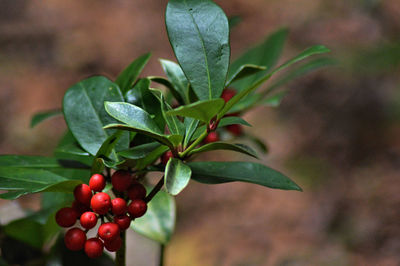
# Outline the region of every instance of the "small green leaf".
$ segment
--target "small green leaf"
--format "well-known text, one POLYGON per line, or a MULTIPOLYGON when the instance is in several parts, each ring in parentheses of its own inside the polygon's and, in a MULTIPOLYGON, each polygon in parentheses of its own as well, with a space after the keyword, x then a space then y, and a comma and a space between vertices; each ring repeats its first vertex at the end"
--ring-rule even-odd
POLYGON ((21 219, 15 220, 8 224, 4 228, 4 233, 9 236, 40 250, 43 246, 45 242, 44 226, 41 224, 31 219, 27 218, 23 218, 21 219))
POLYGON ((216 184, 237 181, 247 182, 257 184, 268 187, 277 189, 302 191, 301 188, 287 177, 279 172, 261 164, 249 162, 193 162, 188 164, 192 170, 192 179, 202 183, 212 184, 216 184))
POLYGON ((239 152, 250 156, 258 159, 258 157, 255 151, 249 147, 243 144, 235 144, 224 142, 219 141, 217 142, 209 143, 202 146, 196 149, 194 149, 188 154, 190 155, 198 153, 216 150, 229 150, 239 152))
POLYGON ((143 145, 136 146, 127 150, 122 151, 118 152, 119 155, 126 158, 135 160, 140 159, 145 157, 157 148, 161 146, 161 144, 157 142, 150 142, 152 143, 141 144, 143 145))
POLYGON ((190 180, 191 174, 191 169, 180 160, 175 158, 171 158, 168 162, 166 166, 165 173, 165 179, 164 179, 167 192, 174 196, 180 193, 188 184, 190 180))
POLYGON ((174 144, 169 140, 167 135, 165 135, 146 130, 136 127, 124 124, 110 124, 106 126, 105 125, 105 129, 116 129, 130 131, 140 133, 150 137, 155 140, 172 148, 174 147, 174 144))
POLYGON ((128 103, 135 105, 142 108, 147 112, 154 117, 153 119, 159 128, 165 128, 165 122, 162 114, 161 105, 157 103, 157 99, 153 94, 150 89, 150 81, 147 77, 139 80, 132 89, 127 92, 125 96, 128 103))
POLYGON ((116 79, 115 83, 120 87, 123 94, 125 94, 131 87, 134 83, 138 77, 151 56, 151 53, 148 53, 141 56, 136 59, 125 69, 120 73, 116 79))
POLYGON ((282 77, 281 77, 277 80, 264 91, 268 93, 269 93, 273 91, 291 81, 296 78, 304 75, 312 71, 316 70, 325 66, 333 65, 337 62, 336 61, 330 58, 318 58, 314 60, 313 60, 302 65, 294 69, 287 73, 282 77))
MULTIPOLYGON (((64 96, 63 103, 63 110, 65 119, 70 130, 75 138, 82 147, 91 154, 95 155, 102 144, 114 131, 105 131, 102 126, 117 122, 107 114, 104 108, 104 101, 113 101, 118 102, 124 100, 118 86, 114 83, 104 77, 92 77, 82 81, 68 89, 64 96)), ((122 146, 128 147, 129 143, 129 138, 121 138, 122 146)))
POLYGON ((283 69, 291 65, 312 55, 324 53, 331 51, 323 45, 316 45, 308 48, 295 57, 287 61, 281 65, 273 71, 262 77, 255 82, 249 87, 241 91, 228 101, 225 105, 223 109, 219 112, 218 117, 219 118, 223 117, 231 108, 243 98, 257 88, 267 80, 274 74, 283 69))
POLYGON ((158 159, 159 159, 162 154, 169 150, 169 147, 162 145, 157 148, 144 157, 145 158, 138 159, 136 166, 136 167, 138 170, 142 170, 146 167, 154 162, 158 159))
POLYGON ((151 116, 146 111, 141 108, 131 104, 122 102, 105 102, 105 107, 108 114, 118 120, 132 127, 142 131, 148 131, 153 133, 162 135, 162 132, 155 123, 151 116))
POLYGON ((224 104, 224 100, 220 98, 216 99, 206 100, 196 102, 188 105, 182 106, 167 112, 168 115, 177 115, 185 117, 189 117, 194 118, 207 123, 220 111, 224 104))
POLYGON ((41 192, 47 191, 52 192, 70 192, 79 184, 83 182, 80 180, 71 180, 47 170, 30 168, 6 167, 1 166, 0 169, 0 190, 6 190, 12 192, 11 194, 6 193, 4 194, 0 194, 0 198, 13 199, 25 194, 41 192))
POLYGON ((122 131, 117 131, 106 139, 103 143, 96 155, 96 158, 102 156, 109 157, 114 160, 116 160, 118 159, 114 148, 121 136, 124 132, 122 131))
POLYGON ((54 168, 61 167, 59 161, 55 158, 40 156, 35 156, 13 155, 1 155, 0 158, 0 167, 15 167, 24 168, 22 167, 31 168, 54 168))
POLYGON ((251 64, 259 66, 264 66, 267 70, 260 72, 257 74, 241 80, 239 80, 232 85, 237 91, 241 91, 246 88, 253 84, 256 80, 262 76, 274 66, 278 60, 282 52, 284 44, 286 40, 288 33, 287 29, 283 28, 276 31, 271 34, 260 44, 250 49, 244 53, 230 65, 228 77, 232 77, 234 73, 238 72, 241 66, 247 64, 251 64))
POLYGON ((221 94, 224 87, 228 69, 230 53, 229 40, 229 29, 228 20, 222 9, 210 0, 169 0, 166 11, 166 23, 169 40, 180 65, 182 69, 200 100, 204 100, 218 98, 221 94))
POLYGON ((46 120, 54 117, 59 116, 63 114, 61 110, 49 110, 51 111, 46 111, 37 113, 32 117, 30 125, 31 128, 35 127, 38 124, 46 120))
POLYGON ((182 123, 176 116, 172 115, 168 115, 166 114, 169 110, 173 110, 170 106, 166 101, 162 92, 158 90, 154 89, 151 90, 155 96, 159 101, 161 105, 161 109, 162 115, 168 126, 168 128, 171 134, 176 135, 184 135, 184 127, 182 123))
POLYGON ((228 79, 225 86, 227 87, 232 83, 239 80, 255 74, 260 72, 266 70, 266 67, 249 64, 244 64, 246 65, 243 65, 230 77, 228 79))
POLYGON ((225 126, 237 124, 251 127, 252 125, 250 124, 246 121, 240 117, 236 116, 226 116, 228 117, 223 117, 220 121, 218 125, 218 127, 223 127, 225 126))
POLYGON ((147 135, 162 143, 172 147, 173 145, 158 127, 147 112, 139 107, 133 105, 128 103, 118 102, 106 102, 105 105, 107 111, 111 116, 120 121, 127 124, 109 124, 104 128, 111 128, 123 130, 127 130, 136 132, 147 135))
POLYGON ((145 215, 139 219, 135 219, 132 223, 131 228, 132 226, 133 230, 142 235, 158 242, 165 244, 169 241, 173 233, 175 225, 176 213, 175 201, 173 197, 164 191, 159 191, 156 195, 148 204, 148 209, 145 215))
POLYGON ((81 147, 72 134, 68 129, 67 131, 61 139, 58 144, 54 152, 54 155, 56 158, 61 160, 76 161, 85 165, 90 166, 91 166, 94 159, 94 156, 92 156, 87 152, 81 148, 81 147))
POLYGON ((184 147, 185 149, 192 138, 193 135, 196 130, 199 123, 199 120, 188 117, 186 117, 184 121, 184 125, 186 129, 184 141, 184 147))
POLYGON ((190 103, 189 98, 189 83, 187 80, 185 75, 180 66, 176 63, 172 61, 164 59, 160 59, 160 62, 163 69, 168 78, 171 82, 175 88, 175 89, 179 94, 183 101, 182 105, 183 104, 188 104, 190 103))
POLYGON ((171 93, 178 103, 183 105, 185 102, 180 94, 176 89, 174 85, 167 79, 163 77, 153 76, 149 76, 151 77, 146 77, 148 78, 152 81, 153 81, 159 84, 163 85, 167 88, 168 88, 171 93))

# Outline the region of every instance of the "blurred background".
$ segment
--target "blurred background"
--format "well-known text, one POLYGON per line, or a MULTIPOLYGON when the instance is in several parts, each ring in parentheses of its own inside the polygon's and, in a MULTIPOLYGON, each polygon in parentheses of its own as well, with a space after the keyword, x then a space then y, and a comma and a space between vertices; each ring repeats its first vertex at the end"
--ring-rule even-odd
MULTIPOLYGON (((332 49, 331 56, 337 59, 338 65, 316 71, 287 85, 291 90, 278 109, 260 107, 245 115, 245 119, 254 126, 245 130, 263 140, 269 145, 269 153, 261 157, 264 162, 288 175, 303 188, 305 192, 277 191, 254 185, 235 183, 210 186, 194 182, 177 197, 178 212, 176 232, 165 252, 167 265, 383 265, 400 265, 400 37, 400 2, 396 0, 344 0, 334 1, 312 0, 216 0, 229 16, 239 15, 242 21, 231 33, 232 58, 283 25, 291 29, 283 54, 283 60, 314 44, 323 44, 332 49)), ((174 59, 167 37, 164 22, 165 0, 108 1, 102 0, 70 1, 56 1, 0 0, 0 154, 19 154, 50 155, 66 127, 61 117, 47 121, 33 129, 29 128, 30 117, 37 111, 60 108, 64 91, 80 80, 94 74, 101 74, 113 78, 136 57, 150 50, 154 54, 142 75, 164 75, 156 58, 174 59)), ((157 265, 158 246, 150 241, 136 236, 129 241, 130 265, 157 265)), ((29 196, 12 203, 0 200, 2 210, 0 220, 17 204, 34 209, 37 196, 29 196)), ((208 160, 247 160, 239 155, 224 153, 209 153, 208 160)))

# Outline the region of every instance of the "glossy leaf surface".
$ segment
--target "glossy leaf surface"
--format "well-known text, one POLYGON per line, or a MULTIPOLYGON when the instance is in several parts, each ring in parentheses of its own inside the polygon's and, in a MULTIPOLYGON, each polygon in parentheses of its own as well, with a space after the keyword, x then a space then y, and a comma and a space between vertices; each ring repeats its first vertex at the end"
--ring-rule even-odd
MULTIPOLYGON (((112 131, 106 131, 102 126, 117 122, 105 112, 104 105, 104 101, 124 101, 118 86, 106 78, 98 76, 86 79, 71 87, 66 93, 63 100, 63 110, 66 122, 70 130, 75 138, 82 147, 91 154, 95 155, 104 141, 114 132, 112 131)), ((125 138, 120 140, 127 149, 129 143, 129 139, 125 138)))
POLYGON ((165 244, 169 241, 174 230, 175 224, 176 210, 175 201, 173 197, 164 191, 159 191, 156 195, 148 204, 148 209, 145 215, 139 219, 135 219, 131 226, 135 231, 151 239, 161 243, 165 244))
POLYGON ((228 20, 222 9, 213 2, 209 0, 169 0, 166 11, 166 23, 169 40, 180 65, 199 99, 204 100, 218 98, 221 94, 224 87, 228 69, 230 52, 229 41, 229 29, 228 20))
POLYGON ((191 171, 190 167, 186 165, 180 160, 175 158, 171 158, 168 162, 166 166, 165 173, 165 185, 167 192, 171 194, 172 195, 176 195, 180 193, 188 184, 190 180, 191 175, 191 171))
POLYGON ((167 112, 167 114, 172 115, 177 115, 185 117, 189 117, 194 118, 207 123, 220 111, 225 103, 223 99, 219 98, 216 99, 200 101, 187 105, 176 108, 167 112))
POLYGON ((121 89, 122 93, 125 94, 132 86, 138 77, 151 56, 151 53, 148 53, 141 56, 136 59, 125 69, 119 74, 115 82, 121 89))
POLYGON ((249 162, 193 162, 188 164, 192 170, 192 179, 193 179, 199 182, 210 184, 216 184, 237 181, 247 182, 257 184, 271 188, 287 190, 296 190, 301 191, 301 188, 287 177, 281 173, 261 164, 249 162))
POLYGON ((48 119, 59 116, 63 114, 61 110, 52 110, 50 111, 40 112, 35 114, 32 118, 31 120, 30 127, 32 128, 36 126, 38 124, 48 119))
POLYGON ((247 146, 243 144, 235 144, 219 141, 218 142, 214 142, 206 144, 200 147, 193 150, 189 153, 189 155, 199 153, 216 150, 227 150, 239 152, 250 156, 256 158, 258 158, 257 154, 254 150, 247 146))
POLYGON ((188 82, 186 77, 180 66, 176 63, 172 61, 163 59, 160 59, 160 62, 164 71, 168 78, 171 82, 175 89, 179 94, 185 105, 190 103, 189 96, 189 82, 188 82))

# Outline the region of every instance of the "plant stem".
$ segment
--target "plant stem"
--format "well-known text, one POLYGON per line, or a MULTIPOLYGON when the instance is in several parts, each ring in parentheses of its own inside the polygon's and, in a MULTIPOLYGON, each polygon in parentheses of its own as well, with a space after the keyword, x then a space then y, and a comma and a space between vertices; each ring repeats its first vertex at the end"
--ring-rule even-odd
POLYGON ((121 236, 122 242, 121 248, 116 252, 115 265, 118 266, 125 266, 126 264, 126 231, 122 231, 124 232, 121 232, 121 236))
POLYGON ((183 158, 200 143, 201 143, 202 140, 206 137, 207 137, 208 133, 206 129, 193 143, 189 146, 186 150, 179 154, 181 158, 183 158))
POLYGON ((147 196, 145 199, 146 204, 147 203, 150 202, 155 195, 160 191, 164 184, 164 176, 162 176, 162 177, 156 185, 152 190, 147 196))
POLYGON ((164 264, 164 260, 165 246, 164 244, 160 244, 160 248, 159 259, 159 266, 163 266, 164 264))

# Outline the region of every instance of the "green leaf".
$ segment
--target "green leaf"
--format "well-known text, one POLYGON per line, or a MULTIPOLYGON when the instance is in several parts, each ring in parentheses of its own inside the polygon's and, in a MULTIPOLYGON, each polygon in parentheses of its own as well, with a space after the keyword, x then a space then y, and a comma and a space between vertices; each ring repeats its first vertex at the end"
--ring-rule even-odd
POLYGON ((241 91, 228 101, 225 105, 223 109, 219 112, 218 117, 219 118, 223 117, 231 108, 243 98, 254 90, 262 84, 267 80, 274 74, 283 69, 291 65, 312 55, 324 53, 331 51, 323 45, 317 45, 308 48, 295 57, 287 61, 281 65, 273 71, 262 77, 255 82, 249 87, 241 91))
POLYGON ((157 142, 150 142, 152 143, 141 144, 143 145, 136 146, 127 150, 121 151, 118 154, 123 157, 125 158, 137 160, 145 157, 149 154, 156 149, 161 146, 161 144, 157 142))
POLYGON ((174 196, 180 193, 188 184, 190 180, 191 175, 191 171, 190 167, 186 165, 180 160, 175 158, 171 158, 168 162, 166 166, 165 173, 165 177, 164 181, 167 192, 174 196))
POLYGON ((277 31, 271 34, 266 38, 264 42, 248 50, 232 63, 229 69, 229 77, 233 77, 235 72, 236 74, 244 64, 251 64, 265 67, 267 70, 260 72, 256 75, 254 75, 236 82, 232 84, 235 89, 241 91, 249 86, 262 76, 275 65, 279 58, 282 52, 283 47, 288 34, 288 30, 284 28, 277 31))
MULTIPOLYGON (((86 79, 68 89, 63 100, 63 110, 66 122, 74 137, 83 148, 91 154, 95 155, 103 143, 114 131, 105 131, 102 126, 117 122, 107 114, 104 108, 104 101, 122 101, 124 100, 118 86, 106 78, 98 76, 86 79)), ((129 140, 126 136, 119 141, 127 148, 129 144, 129 140)))
POLYGON ((268 152, 268 147, 264 142, 264 141, 257 137, 249 134, 248 133, 242 136, 247 139, 253 143, 261 152, 266 153, 268 152))
POLYGON ((127 92, 125 97, 128 103, 135 105, 140 107, 153 116, 153 119, 157 125, 161 129, 165 127, 165 122, 163 117, 161 108, 160 104, 157 104, 157 100, 149 88, 150 88, 150 81, 147 77, 139 80, 132 89, 127 92))
POLYGON ((23 167, 30 168, 56 168, 61 166, 57 159, 55 158, 40 156, 35 156, 13 155, 1 155, 0 158, 0 167, 12 167, 25 168, 23 167))
POLYGON ((318 69, 325 66, 333 65, 337 62, 336 61, 330 58, 318 58, 314 60, 313 60, 302 65, 294 69, 287 73, 282 77, 278 79, 271 85, 266 89, 266 92, 270 92, 282 86, 296 78, 304 75, 310 72, 318 69))
POLYGON ((4 227, 4 233, 11 237, 27 244, 38 249, 42 248, 45 242, 45 238, 44 227, 43 225, 31 219, 27 218, 23 218, 11 222, 4 227))
POLYGON ((257 184, 268 187, 277 189, 302 191, 301 188, 287 177, 279 172, 261 164, 249 162, 193 162, 188 164, 192 170, 192 179, 202 183, 212 184, 216 184, 237 181, 247 182, 257 184))
POLYGON ((133 105, 128 103, 118 102, 106 102, 105 105, 107 112, 113 117, 122 122, 127 124, 110 124, 104 127, 107 128, 111 128, 123 130, 127 130, 137 132, 149 136, 162 143, 172 147, 172 143, 168 139, 166 135, 162 134, 162 132, 155 123, 147 112, 139 107, 133 105))
POLYGON ((184 135, 184 127, 181 121, 175 116, 165 114, 170 110, 172 110, 171 106, 167 103, 164 97, 162 92, 158 90, 153 89, 151 90, 155 96, 159 101, 161 105, 161 109, 162 115, 168 126, 168 128, 171 134, 176 135, 184 135))
POLYGON ((225 103, 223 99, 219 98, 218 99, 206 100, 200 101, 187 105, 176 108, 167 112, 168 115, 177 115, 185 117, 189 117, 194 118, 207 123, 219 112, 225 103))
POLYGON ((125 69, 120 73, 116 79, 115 83, 120 87, 123 94, 125 94, 131 87, 134 83, 138 77, 151 56, 151 53, 148 53, 141 56, 136 59, 125 69))
POLYGON ((175 201, 173 197, 164 191, 159 191, 153 199, 149 202, 148 207, 146 214, 139 219, 135 219, 130 226, 138 233, 158 242, 165 244, 169 241, 173 233, 175 225, 176 213, 175 201))
POLYGON ((46 111, 37 113, 32 117, 30 125, 31 128, 35 127, 38 124, 46 120, 63 114, 61 110, 49 110, 51 111, 46 111))
POLYGON ((91 166, 94 159, 94 156, 92 156, 87 152, 82 149, 79 144, 73 136, 71 132, 68 129, 65 134, 61 139, 58 144, 54 152, 54 156, 58 159, 72 161, 76 161, 85 165, 90 166, 91 166))
POLYGON ((219 141, 217 142, 209 143, 202 146, 196 149, 194 149, 188 154, 190 155, 198 153, 216 150, 229 150, 239 152, 250 156, 258 159, 258 157, 255 151, 249 147, 243 144, 235 144, 224 142, 219 141))
POLYGON ((139 159, 137 162, 136 167, 138 170, 142 170, 146 167, 151 164, 158 159, 159 159, 162 154, 169 150, 169 147, 162 145, 151 152, 143 158, 139 159))
POLYGON ((163 69, 168 78, 171 82, 175 88, 175 89, 179 94, 183 101, 182 105, 183 104, 188 104, 190 103, 189 96, 189 83, 187 80, 185 75, 180 66, 176 63, 172 61, 164 59, 160 59, 160 62, 163 69))
POLYGON ((246 121, 240 117, 236 116, 226 116, 228 117, 223 117, 220 121, 218 125, 218 127, 222 127, 230 125, 238 124, 251 127, 252 125, 250 124, 246 121))
POLYGON ((200 100, 204 100, 218 98, 221 94, 224 87, 228 69, 230 53, 229 40, 229 29, 228 20, 222 9, 210 0, 169 0, 166 11, 166 23, 169 40, 180 65, 187 78, 192 86, 194 91, 200 100))
POLYGON ((184 125, 186 130, 185 134, 184 143, 184 148, 186 148, 196 130, 199 123, 199 120, 187 117, 186 117, 184 121, 184 125))
POLYGON ((131 104, 122 102, 105 102, 105 107, 108 114, 118 120, 128 125, 141 131, 147 131, 156 134, 162 135, 161 129, 156 125, 154 121, 151 117, 146 111, 141 108, 131 104))
POLYGON ((4 190, 11 191, 11 194, 6 193, 4 194, 0 194, 0 198, 13 199, 25 194, 49 191, 50 192, 71 192, 79 184, 83 182, 80 180, 71 180, 47 170, 30 168, 8 167, 1 166, 0 169, 0 190, 4 190))
POLYGON ((108 157, 113 160, 118 160, 118 158, 116 154, 115 147, 118 141, 124 132, 122 131, 117 131, 106 139, 98 151, 96 155, 96 158, 103 156, 108 157))
POLYGON ((185 104, 185 103, 180 94, 176 89, 172 83, 167 79, 163 77, 154 76, 150 76, 146 78, 148 78, 152 81, 153 81, 159 84, 163 85, 167 88, 168 88, 171 93, 175 99, 176 99, 179 104, 185 104))
POLYGON ((244 64, 246 65, 243 65, 230 77, 228 79, 225 86, 227 87, 232 83, 239 80, 250 76, 260 72, 266 70, 266 67, 249 64, 244 64))

